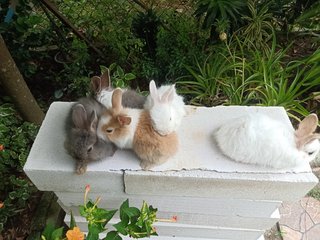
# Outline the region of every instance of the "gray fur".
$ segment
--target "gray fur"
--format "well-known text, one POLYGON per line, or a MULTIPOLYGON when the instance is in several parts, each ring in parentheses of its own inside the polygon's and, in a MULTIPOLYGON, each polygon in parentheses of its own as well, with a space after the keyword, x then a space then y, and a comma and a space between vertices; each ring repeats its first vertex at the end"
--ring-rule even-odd
POLYGON ((132 90, 125 90, 122 96, 122 103, 123 107, 128 108, 135 108, 142 109, 144 108, 145 100, 146 102, 146 97, 138 94, 138 93, 132 90))
POLYGON ((112 156, 116 150, 116 148, 114 144, 110 142, 106 142, 98 138, 96 130, 97 126, 98 120, 106 109, 105 107, 93 98, 87 97, 89 98, 82 98, 76 103, 72 107, 68 116, 66 123, 66 131, 67 135, 66 137, 65 146, 70 155, 76 160, 76 171, 78 174, 82 174, 86 171, 87 163, 93 161, 100 160, 108 156, 112 156))

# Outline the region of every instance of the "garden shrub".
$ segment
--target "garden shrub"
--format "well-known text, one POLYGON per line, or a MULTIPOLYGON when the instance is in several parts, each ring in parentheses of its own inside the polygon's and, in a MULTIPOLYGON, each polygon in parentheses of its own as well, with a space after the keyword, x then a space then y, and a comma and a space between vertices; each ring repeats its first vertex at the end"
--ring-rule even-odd
POLYGON ((0 160, 0 177, 1 181, 0 188, 0 201, 2 206, 0 208, 0 232, 2 231, 8 219, 13 217, 25 208, 31 193, 35 191, 35 188, 29 180, 25 176, 22 169, 25 163, 32 144, 38 131, 38 127, 32 123, 24 122, 19 116, 11 103, 5 103, 3 99, 0 99, 0 160))
POLYGON ((309 115, 305 105, 311 97, 309 92, 316 91, 320 83, 320 68, 319 63, 320 53, 319 49, 310 56, 297 60, 286 62, 286 54, 289 49, 278 49, 276 46, 276 38, 273 34, 273 41, 271 46, 266 45, 263 52, 254 47, 246 48, 248 46, 237 38, 226 43, 225 47, 215 52, 203 62, 199 62, 196 67, 190 66, 185 66, 189 74, 179 79, 178 85, 184 93, 191 97, 191 103, 211 106, 223 103, 227 105, 250 105, 273 106, 283 106, 291 117, 302 116, 309 115))
POLYGON ((194 56, 196 56, 200 59, 205 59, 207 54, 205 45, 206 43, 206 36, 208 36, 208 32, 202 30, 198 23, 195 19, 174 11, 167 11, 164 20, 167 24, 167 27, 160 27, 157 39, 156 60, 153 66, 157 66, 157 70, 155 72, 159 73, 158 79, 160 84, 166 81, 172 81, 176 78, 183 75, 185 72, 183 65, 193 64, 194 60, 194 56))

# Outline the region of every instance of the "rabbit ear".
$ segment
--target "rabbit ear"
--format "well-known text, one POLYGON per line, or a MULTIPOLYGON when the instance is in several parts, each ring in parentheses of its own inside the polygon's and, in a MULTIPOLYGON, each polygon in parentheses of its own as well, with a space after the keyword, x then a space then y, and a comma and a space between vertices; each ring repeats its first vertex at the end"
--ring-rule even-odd
POLYGON ((90 116, 90 130, 94 132, 95 132, 97 128, 98 118, 95 110, 93 110, 90 116))
POLYGON ((102 74, 101 79, 101 89, 105 89, 112 88, 110 74, 110 70, 107 68, 105 72, 102 74))
POLYGON ((318 118, 316 114, 311 114, 309 115, 303 119, 299 125, 297 131, 296 129, 295 134, 298 138, 301 137, 305 137, 311 134, 316 130, 318 121, 318 118))
POLYGON ((101 89, 101 78, 97 76, 93 76, 91 79, 91 88, 94 92, 95 93, 100 93, 101 89))
POLYGON ((301 148, 303 146, 313 141, 313 140, 320 139, 320 134, 314 134, 310 135, 308 137, 304 138, 299 142, 300 146, 297 146, 301 148))
POLYGON ((72 120, 74 124, 77 128, 84 129, 86 128, 87 116, 86 111, 83 105, 82 104, 78 104, 74 106, 72 110, 72 120))
POLYGON ((168 102, 172 102, 174 98, 175 88, 175 87, 173 84, 163 95, 161 98, 161 102, 168 103, 168 102))
POLYGON ((117 118, 118 121, 121 126, 128 125, 131 123, 131 117, 130 117, 123 115, 119 115, 117 118))
POLYGON ((154 80, 152 80, 151 82, 150 80, 149 87, 150 95, 153 100, 159 102, 160 100, 160 99, 156 85, 154 80))
POLYGON ((120 111, 122 108, 122 90, 119 88, 118 88, 114 90, 112 96, 112 108, 117 111, 120 111))
POLYGON ((299 125, 297 130, 295 132, 295 136, 297 144, 297 147, 300 148, 307 143, 315 139, 318 134, 313 134, 313 133, 316 129, 317 128, 318 118, 316 114, 311 114, 307 116, 307 117, 303 119, 299 125))

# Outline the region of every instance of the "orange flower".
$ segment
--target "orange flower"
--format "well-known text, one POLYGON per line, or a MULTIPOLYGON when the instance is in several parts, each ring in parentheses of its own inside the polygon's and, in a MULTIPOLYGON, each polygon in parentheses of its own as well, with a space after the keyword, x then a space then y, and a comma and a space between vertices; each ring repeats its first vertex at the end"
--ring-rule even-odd
POLYGON ((173 222, 177 222, 178 217, 176 216, 174 216, 171 218, 173 222))
POLYGON ((4 145, 0 144, 0 151, 4 150, 4 145))
POLYGON ((77 227, 74 227, 72 230, 68 230, 66 234, 67 240, 84 240, 84 233, 80 231, 81 230, 77 227))
POLYGON ((2 202, 0 202, 0 210, 4 205, 4 203, 2 202))

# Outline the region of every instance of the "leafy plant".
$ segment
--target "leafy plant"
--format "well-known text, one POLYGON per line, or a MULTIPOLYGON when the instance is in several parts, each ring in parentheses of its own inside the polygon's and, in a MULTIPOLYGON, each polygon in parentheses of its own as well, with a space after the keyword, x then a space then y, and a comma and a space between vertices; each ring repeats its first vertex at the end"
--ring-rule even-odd
POLYGON ((132 73, 125 73, 123 69, 118 64, 114 63, 113 63, 108 68, 104 66, 100 66, 101 73, 103 73, 108 69, 109 69, 111 76, 110 75, 111 79, 112 85, 117 88, 117 87, 121 88, 125 88, 129 87, 131 81, 137 77, 132 73))
POLYGON ((305 29, 309 29, 313 31, 317 31, 320 30, 319 16, 320 14, 320 2, 316 2, 311 3, 309 8, 307 8, 302 12, 300 16, 295 19, 294 24, 296 24, 305 29))
POLYGON ((184 93, 191 96, 191 103, 214 105, 218 103, 242 105, 283 106, 287 111, 290 116, 296 118, 301 115, 306 116, 308 112, 306 105, 309 99, 313 97, 308 94, 320 85, 320 72, 319 67, 320 51, 318 50, 305 59, 292 61, 286 63, 286 53, 288 49, 277 49, 275 35, 273 35, 273 39, 271 47, 266 46, 263 52, 253 47, 248 48, 240 39, 236 38, 226 43, 226 49, 221 51, 217 54, 213 55, 210 61, 207 60, 203 65, 197 64, 196 68, 188 66, 186 67, 190 75, 183 78, 178 83, 184 93))
POLYGON ((213 54, 201 65, 197 62, 197 68, 186 66, 186 68, 190 74, 180 78, 177 84, 181 87, 181 92, 191 97, 191 104, 202 104, 209 106, 213 106, 221 104, 236 105, 243 105, 250 104, 254 95, 248 90, 253 82, 253 77, 247 77, 248 72, 246 68, 247 67, 243 49, 237 50, 231 50, 227 43, 224 47, 222 47, 213 54))
POLYGON ((243 43, 249 46, 253 44, 257 49, 261 49, 265 47, 270 39, 272 38, 272 34, 274 30, 272 25, 273 19, 272 14, 268 10, 268 4, 263 4, 265 5, 258 6, 258 0, 249 0, 248 3, 249 14, 241 17, 244 21, 244 25, 237 31, 239 36, 243 39, 243 43))
POLYGON ((281 106, 285 107, 289 114, 293 117, 297 114, 305 116, 309 113, 305 107, 305 103, 312 97, 305 94, 309 91, 320 84, 320 72, 319 68, 320 52, 319 50, 308 57, 299 61, 292 61, 282 67, 279 62, 283 56, 284 52, 280 51, 275 53, 275 46, 274 44, 269 56, 265 59, 259 58, 256 60, 260 62, 262 68, 260 72, 263 81, 256 89, 259 93, 260 104, 267 106, 281 106))
POLYGON ((202 26, 205 29, 210 29, 210 39, 211 41, 216 38, 216 35, 221 33, 221 27, 217 29, 217 28, 221 22, 228 22, 229 27, 229 25, 233 32, 236 25, 237 26, 239 20, 241 15, 241 11, 243 11, 246 7, 246 1, 238 0, 197 0, 196 5, 195 15, 198 20, 203 19, 202 26))
POLYGON ((228 76, 228 72, 233 68, 228 60, 228 59, 223 56, 221 52, 217 52, 207 58, 204 63, 200 65, 200 64, 196 58, 196 67, 186 66, 186 68, 190 75, 188 75, 178 78, 177 85, 182 87, 180 91, 182 94, 186 94, 192 97, 190 102, 197 105, 202 104, 209 106, 221 104, 222 100, 220 98, 220 87, 221 83, 226 76, 228 76))
POLYGON ((280 27, 281 31, 287 33, 291 31, 295 31, 297 24, 301 26, 308 26, 310 27, 315 24, 317 25, 317 17, 319 13, 319 6, 317 0, 312 0, 308 1, 300 0, 295 1, 289 0, 277 0, 269 1, 265 0, 261 2, 263 3, 270 2, 270 11, 277 20, 277 23, 280 27), (304 16, 302 15, 307 14, 304 16))
POLYGON ((246 5, 245 1, 237 0, 227 1, 229 0, 198 0, 196 4, 196 8, 195 15, 198 18, 202 16, 204 16, 203 25, 204 28, 208 28, 212 26, 217 19, 223 19, 237 22, 240 12, 246 5))
POLYGON ((159 83, 163 83, 166 81, 172 81, 176 78, 181 76, 186 73, 183 67, 185 65, 189 65, 193 64, 195 55, 200 60, 204 59, 208 56, 204 50, 207 36, 207 32, 203 31, 196 20, 186 15, 181 14, 177 15, 174 11, 166 11, 166 13, 163 21, 167 23, 169 27, 160 27, 157 37, 156 60, 147 66, 150 67, 155 68, 154 72, 156 76, 150 76, 157 78, 159 83))
POLYGON ((7 221, 15 216, 25 208, 31 193, 35 191, 35 187, 24 177, 22 168, 25 163, 33 141, 39 128, 32 123, 25 122, 19 117, 11 103, 6 103, 0 98, 0 140, 1 138, 0 147, 0 178, 2 181, 0 187, 0 201, 1 205, 0 210, 0 232, 2 231, 7 221))
MULTIPOLYGON (((116 230, 109 231, 104 239, 105 240, 121 240, 123 236, 128 236, 132 238, 140 238, 149 237, 157 234, 154 227, 152 226, 154 222, 161 219, 156 219, 156 214, 157 210, 145 202, 143 202, 141 209, 129 206, 129 201, 125 200, 120 207, 120 219, 121 221, 113 225, 116 230)), ((107 231, 106 225, 112 218, 117 211, 118 210, 106 210, 98 207, 98 203, 101 201, 100 197, 94 202, 90 200, 87 202, 87 196, 91 186, 87 185, 85 189, 84 200, 84 205, 80 205, 79 208, 81 216, 85 217, 88 223, 88 232, 87 236, 78 228, 72 212, 71 215, 70 229, 65 234, 67 240, 83 240, 84 238, 87 240, 99 240, 99 234, 107 231)), ((65 239, 62 228, 54 228, 52 224, 48 224, 42 234, 42 240, 58 240, 65 239)), ((177 221, 175 216, 174 218, 167 220, 162 218, 162 221, 173 222, 177 221)))
POLYGON ((138 38, 143 39, 146 45, 145 50, 149 55, 150 57, 154 57, 155 55, 157 45, 156 44, 158 29, 161 23, 161 21, 154 10, 153 9, 149 9, 145 12, 140 12, 133 18, 132 23, 132 30, 133 32, 138 38))

